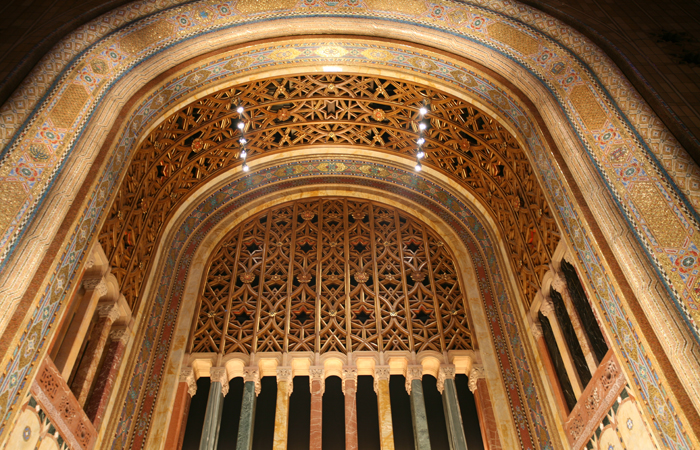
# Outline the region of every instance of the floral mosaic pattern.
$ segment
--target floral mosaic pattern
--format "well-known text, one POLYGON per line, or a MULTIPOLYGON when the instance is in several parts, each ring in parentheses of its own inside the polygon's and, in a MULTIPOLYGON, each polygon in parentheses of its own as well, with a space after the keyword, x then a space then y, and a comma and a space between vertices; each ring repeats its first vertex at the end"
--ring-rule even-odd
MULTIPOLYGON (((342 14, 347 17, 355 7, 359 18, 374 14, 387 20, 405 21, 477 41, 513 59, 538 76, 559 100, 606 183, 647 250, 692 331, 696 331, 698 287, 694 273, 696 261, 683 257, 677 265, 678 255, 692 257, 698 246, 697 215, 689 204, 697 204, 698 170, 620 75, 590 43, 552 19, 528 8, 495 1, 483 2, 482 6, 444 2, 433 9, 423 2, 403 2, 396 6, 380 0, 351 2, 343 7, 342 14), (688 161, 682 169, 673 169, 670 160, 688 161)), ((227 3, 201 2, 167 10, 101 39, 102 35, 129 21, 172 5, 164 1, 156 6, 137 3, 85 27, 83 41, 75 35, 67 39, 75 45, 58 57, 55 68, 42 65, 37 73, 52 80, 63 67, 67 71, 48 97, 39 101, 49 89, 49 83, 25 84, 20 91, 28 94, 20 100, 15 96, 2 110, 3 163, 0 169, 0 194, 7 200, 0 215, 0 254, 3 263, 40 203, 92 110, 118 77, 140 61, 176 41, 253 20, 270 20, 307 14, 341 14, 327 2, 280 1, 272 14, 255 9, 252 2, 227 3), (73 61, 77 48, 88 52, 73 61)), ((629 361, 629 367, 650 405, 650 413, 659 420, 659 430, 671 448, 687 448, 681 425, 638 340, 627 314, 608 281, 596 255, 542 146, 531 122, 512 111, 516 104, 494 88, 486 92, 469 88, 475 75, 462 67, 466 75, 441 73, 436 60, 415 54, 400 61, 389 54, 391 63, 449 81, 484 100, 509 119, 531 144, 536 164, 551 191, 595 287, 608 324, 629 361)), ((8 408, 26 388, 25 381, 32 360, 37 357, 84 246, 102 211, 94 205, 105 202, 116 173, 108 171, 94 196, 82 223, 21 339, 20 348, 7 362, 7 374, 0 379, 0 413, 8 419, 8 408)), ((305 55, 288 49, 268 56, 275 62, 289 62, 305 55)), ((118 149, 111 163, 123 164, 129 156, 123 147, 118 149)), ((379 65, 386 53, 372 51, 363 56, 379 65)), ((134 140, 143 126, 142 116, 128 130, 134 140)), ((314 56, 317 60, 339 58, 337 53, 314 56)), ((233 72, 255 61, 241 59, 233 72)), ((201 82, 196 76, 190 82, 201 82)))

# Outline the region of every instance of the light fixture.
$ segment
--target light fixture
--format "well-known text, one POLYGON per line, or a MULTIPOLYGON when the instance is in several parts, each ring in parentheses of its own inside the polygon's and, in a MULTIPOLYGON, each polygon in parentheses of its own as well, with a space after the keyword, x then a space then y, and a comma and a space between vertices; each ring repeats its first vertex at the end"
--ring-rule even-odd
POLYGON ((427 127, 427 126, 424 122, 420 122, 418 128, 419 126, 419 130, 424 131, 427 127))
POLYGON ((249 167, 247 163, 243 162, 245 163, 243 164, 242 168, 244 172, 248 172, 249 171, 249 167))
POLYGON ((244 138, 242 136, 239 140, 239 142, 241 145, 245 145, 247 142, 248 141, 244 138))
POLYGON ((425 157, 425 152, 421 149, 419 149, 418 153, 416 155, 417 158, 420 159, 421 159, 425 157))
POLYGON ((424 106, 421 106, 419 110, 420 115, 424 115, 428 113, 428 109, 424 106))
POLYGON ((420 146, 424 144, 425 143, 425 139, 422 137, 421 137, 417 140, 417 144, 420 146))
POLYGON ((245 123, 243 121, 239 121, 237 125, 238 129, 243 130, 245 126, 245 123))
POLYGON ((242 114, 244 111, 244 107, 242 106, 238 106, 236 110, 239 114, 242 114))
POLYGON ((244 159, 247 157, 247 153, 245 149, 242 149, 240 153, 240 157, 244 159))
POLYGON ((420 162, 421 161, 418 161, 415 166, 415 170, 416 172, 420 172, 422 170, 422 166, 420 162))

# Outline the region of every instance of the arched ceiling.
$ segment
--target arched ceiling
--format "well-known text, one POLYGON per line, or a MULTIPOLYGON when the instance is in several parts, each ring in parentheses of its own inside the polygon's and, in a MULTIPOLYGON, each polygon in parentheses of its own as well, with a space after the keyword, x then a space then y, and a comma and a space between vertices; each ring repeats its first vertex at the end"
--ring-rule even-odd
POLYGON ((454 96, 420 84, 376 76, 327 73, 263 79, 223 89, 191 103, 165 119, 140 144, 122 182, 99 238, 129 303, 135 310, 161 228, 179 204, 207 181, 241 163, 238 124, 241 118, 235 107, 243 105, 249 164, 254 165, 256 155, 301 151, 322 154, 328 146, 347 146, 349 152, 364 147, 405 156, 412 162, 417 147, 419 108, 428 103, 425 163, 457 181, 485 205, 502 228, 501 233, 520 281, 521 293, 527 304, 533 299, 559 240, 560 235, 546 199, 525 153, 516 139, 494 119, 474 106, 454 96))

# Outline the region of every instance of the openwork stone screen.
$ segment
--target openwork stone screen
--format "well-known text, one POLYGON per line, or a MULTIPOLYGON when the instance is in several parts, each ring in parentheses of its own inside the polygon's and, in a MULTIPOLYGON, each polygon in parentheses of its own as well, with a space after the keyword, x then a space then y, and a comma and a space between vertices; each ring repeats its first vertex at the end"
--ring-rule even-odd
POLYGON ((315 198, 276 206, 248 220, 229 233, 218 245, 208 266, 200 297, 201 302, 192 341, 191 352, 242 353, 273 351, 348 351, 430 350, 441 351, 471 349, 471 339, 460 278, 452 255, 439 235, 419 221, 394 208, 369 201, 339 198, 315 198))

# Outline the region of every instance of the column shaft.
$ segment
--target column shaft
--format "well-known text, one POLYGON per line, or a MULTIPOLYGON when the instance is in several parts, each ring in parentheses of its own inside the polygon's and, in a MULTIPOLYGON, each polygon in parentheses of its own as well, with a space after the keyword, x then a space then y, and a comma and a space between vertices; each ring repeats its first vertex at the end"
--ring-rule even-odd
POLYGON ((212 381, 210 387, 204 424, 200 444, 200 450, 214 450, 217 448, 224 397, 222 393, 222 385, 221 381, 212 381))
POLYGON ((467 445, 460 412, 454 379, 450 378, 444 380, 442 396, 448 434, 451 450, 467 450, 467 445))
POLYGON ((182 446, 191 399, 191 397, 188 391, 189 387, 187 382, 179 382, 175 400, 172 412, 164 449, 173 450, 180 450, 182 446))
POLYGON ((323 393, 323 379, 312 379, 311 382, 310 428, 310 450, 322 450, 322 415, 323 393))
POLYGON ((378 403, 379 423, 381 450, 394 450, 394 443, 392 419, 390 398, 389 381, 388 377, 377 379, 375 374, 375 388, 377 395, 378 403))
POLYGON ((480 422, 480 427, 485 450, 502 450, 499 437, 496 420, 491 401, 487 388, 486 380, 483 378, 479 378, 476 384, 476 388, 473 393, 475 399, 475 403, 480 422))
POLYGON ((277 393, 275 419, 273 443, 273 450, 286 450, 288 437, 288 420, 289 406, 290 388, 291 378, 290 381, 286 380, 279 380, 277 384, 277 393))
POLYGON ((96 429, 99 429, 104 414, 112 392, 126 345, 125 341, 127 331, 122 329, 115 332, 110 333, 110 340, 101 370, 97 378, 96 383, 86 408, 86 412, 96 429))
POLYGON ((244 387, 240 418, 239 425, 236 450, 251 450, 253 441, 254 422, 257 396, 256 391, 256 385, 255 381, 246 381, 244 387))
POLYGON ((553 302, 550 298, 545 298, 542 304, 541 309, 542 314, 548 319, 558 347, 573 390, 576 397, 580 397, 584 389, 580 378, 574 364, 574 359, 567 343, 555 312, 555 308, 553 302))
POLYGON ((358 450, 357 410, 356 405, 356 379, 344 379, 344 393, 345 415, 345 450, 358 450))
POLYGON ((422 383, 422 379, 412 379, 410 397, 413 428, 415 448, 417 450, 430 450, 431 448, 428 425, 422 383))
POLYGON ((98 306, 98 310, 99 318, 92 332, 89 343, 86 349, 82 360, 71 387, 81 406, 85 405, 94 376, 96 372, 113 322, 118 316, 115 305, 109 305, 102 309, 98 306))

